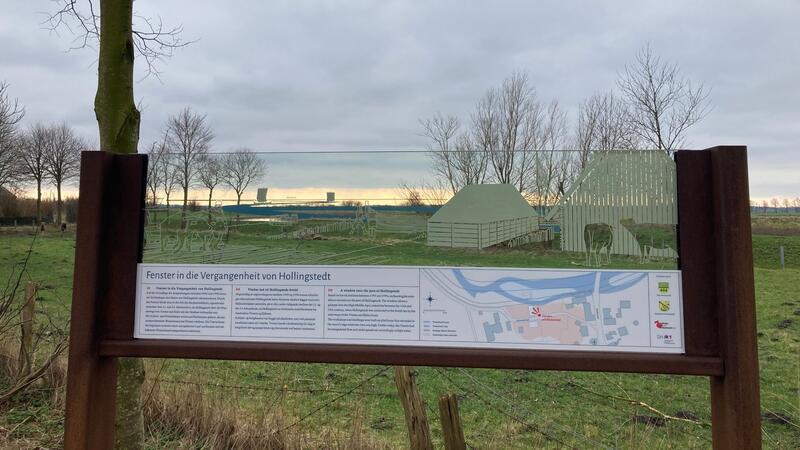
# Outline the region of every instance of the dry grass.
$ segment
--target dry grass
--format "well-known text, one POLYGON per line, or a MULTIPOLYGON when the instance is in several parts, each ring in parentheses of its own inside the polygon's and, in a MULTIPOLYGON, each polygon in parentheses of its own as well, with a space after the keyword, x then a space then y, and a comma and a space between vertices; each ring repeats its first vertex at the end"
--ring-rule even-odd
MULTIPOLYGON (((266 405, 261 414, 243 413, 229 396, 216 395, 200 386, 164 385, 155 381, 149 381, 143 390, 145 406, 144 412, 150 448, 255 449, 284 449, 288 450, 314 448, 339 449, 385 449, 385 444, 372 440, 364 425, 364 415, 357 412, 350 428, 338 430, 324 429, 307 430, 291 426, 295 419, 284 415, 280 407, 270 408, 266 405)), ((0 449, 27 449, 60 448, 62 435, 48 435, 34 423, 40 418, 32 414, 29 419, 14 424, 8 423, 0 425, 0 449)), ((58 421, 63 419, 67 367, 65 357, 60 357, 47 371, 45 375, 29 391, 46 395, 46 414, 56 416, 58 421)), ((11 381, 16 373, 18 344, 12 340, 0 341, 0 376, 11 381)))
POLYGON ((751 219, 752 233, 758 235, 791 236, 800 235, 800 216, 796 215, 753 215, 751 219))
MULTIPOLYGON (((52 391, 51 406, 55 409, 63 410, 65 399, 65 392, 67 373, 67 363, 65 355, 61 355, 48 366, 43 375, 39 380, 30 387, 34 390, 45 390, 52 391)), ((16 340, 10 339, 5 339, 0 342, 0 377, 6 380, 13 380, 17 377, 18 371, 18 360, 19 344, 16 340)))
POLYGON ((375 449, 384 448, 385 444, 378 443, 369 438, 367 430, 363 426, 363 415, 357 412, 350 428, 342 430, 316 429, 309 433, 298 427, 293 427, 293 419, 284 415, 277 400, 273 405, 265 405, 259 414, 243 414, 229 395, 215 395, 201 386, 193 385, 165 385, 150 380, 145 387, 145 419, 150 436, 180 436, 181 445, 193 448, 226 449, 300 449, 315 448, 338 449, 375 449))

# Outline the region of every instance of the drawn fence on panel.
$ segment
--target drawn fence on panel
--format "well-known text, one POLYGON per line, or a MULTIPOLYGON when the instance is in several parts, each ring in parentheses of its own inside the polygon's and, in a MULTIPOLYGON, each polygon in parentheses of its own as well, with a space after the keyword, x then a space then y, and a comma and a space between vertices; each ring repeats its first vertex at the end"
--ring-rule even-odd
POLYGON ((425 233, 427 226, 427 221, 430 216, 425 214, 419 213, 391 212, 375 211, 374 215, 376 230, 381 233, 404 234, 414 234, 425 233))
POLYGON ((304 227, 293 231, 267 236, 263 239, 268 240, 295 239, 302 239, 326 233, 351 231, 358 225, 357 221, 351 220, 346 221, 340 221, 308 227, 304 227))

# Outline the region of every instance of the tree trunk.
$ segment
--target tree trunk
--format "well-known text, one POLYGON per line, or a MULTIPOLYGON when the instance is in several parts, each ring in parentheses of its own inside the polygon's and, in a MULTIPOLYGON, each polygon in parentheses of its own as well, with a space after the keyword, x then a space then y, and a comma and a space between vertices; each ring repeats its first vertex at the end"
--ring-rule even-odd
POLYGON ((208 206, 208 222, 210 223, 212 219, 211 216, 212 199, 213 191, 213 187, 209 189, 208 206))
POLYGON ((186 222, 186 215, 188 199, 188 182, 187 182, 183 189, 183 203, 181 217, 181 229, 185 229, 187 225, 186 222))
POLYGON ((115 419, 115 448, 123 450, 144 449, 144 432, 142 408, 142 386, 144 382, 145 374, 142 358, 118 358, 117 409, 115 419))
MULTIPOLYGON (((236 191, 237 196, 237 200, 236 204, 237 206, 240 205, 241 197, 242 193, 238 191, 236 191)), ((238 211, 237 210, 236 221, 236 226, 235 230, 239 231, 238 230, 238 226, 240 221, 240 215, 238 211)))
POLYGON ((149 223, 156 223, 157 219, 157 195, 156 190, 151 190, 152 196, 152 207, 151 205, 152 210, 150 212, 152 215, 152 217, 148 219, 149 223))
POLYGON ((99 128, 100 150, 118 153, 137 153, 139 135, 140 115, 134 102, 133 89, 134 47, 132 35, 132 0, 101 0, 101 30, 98 70, 98 85, 95 100, 95 112, 99 128))
MULTIPOLYGON (((136 153, 139 139, 140 114, 135 105, 133 89, 134 77, 134 49, 132 29, 133 0, 100 0, 101 28, 98 68, 98 83, 94 107, 99 130, 100 150, 117 153, 136 153)), ((144 368, 141 358, 121 358, 118 367, 118 391, 115 427, 115 447, 122 449, 140 449, 144 447, 144 429, 141 399, 141 390, 144 378, 144 368)))
POLYGON ((41 198, 41 180, 37 180, 37 197, 36 208, 37 222, 37 226, 41 226, 42 224, 41 198))
POLYGON ((62 207, 61 188, 61 184, 59 181, 56 186, 57 190, 57 203, 56 207, 57 213, 56 212, 57 221, 56 225, 60 227, 63 221, 62 220, 62 207))

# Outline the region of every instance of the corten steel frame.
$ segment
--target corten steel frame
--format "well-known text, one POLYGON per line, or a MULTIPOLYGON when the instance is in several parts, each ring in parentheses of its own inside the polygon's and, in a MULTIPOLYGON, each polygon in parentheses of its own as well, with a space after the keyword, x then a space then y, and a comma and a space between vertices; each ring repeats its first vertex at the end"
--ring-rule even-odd
POLYGON ((64 444, 66 449, 100 449, 112 447, 116 388, 116 357, 180 358, 441 366, 678 374, 708 376, 711 380, 713 446, 718 449, 761 448, 757 347, 746 146, 726 146, 697 151, 676 151, 677 172, 679 264, 682 271, 685 355, 661 354, 493 349, 479 349, 327 344, 297 344, 133 339, 137 262, 141 263, 147 155, 118 155, 96 152, 84 152, 82 162, 71 323, 64 444))

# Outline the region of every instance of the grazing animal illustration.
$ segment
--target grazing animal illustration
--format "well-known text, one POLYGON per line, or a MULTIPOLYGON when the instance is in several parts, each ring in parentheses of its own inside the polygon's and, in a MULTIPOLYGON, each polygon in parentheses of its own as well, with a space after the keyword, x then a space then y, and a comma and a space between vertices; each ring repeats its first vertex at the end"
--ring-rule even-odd
POLYGON ((673 224, 637 223, 633 218, 620 219, 620 224, 632 234, 639 246, 641 262, 649 261, 652 249, 669 249, 676 250, 676 226, 673 224))
POLYGON ((591 257, 594 253, 596 266, 600 266, 602 262, 602 254, 605 253, 606 257, 606 262, 610 264, 610 253, 613 242, 613 227, 605 223, 591 223, 585 225, 583 232, 586 254, 586 264, 591 266, 591 257))

